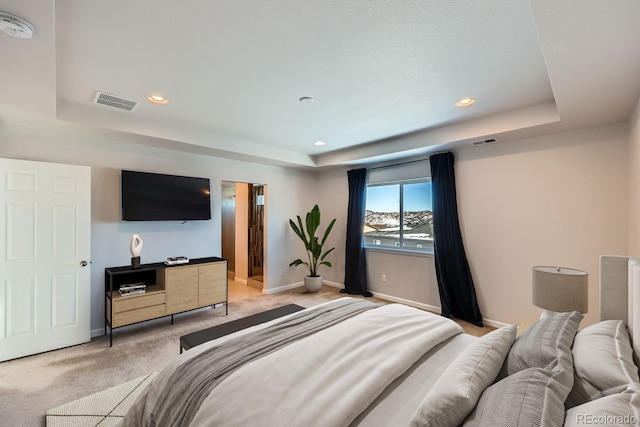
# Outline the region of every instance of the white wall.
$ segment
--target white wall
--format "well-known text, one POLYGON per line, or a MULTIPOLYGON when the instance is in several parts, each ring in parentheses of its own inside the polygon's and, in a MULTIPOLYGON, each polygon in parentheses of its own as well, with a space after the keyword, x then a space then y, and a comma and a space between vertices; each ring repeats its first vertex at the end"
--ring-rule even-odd
POLYGON ((457 155, 457 182, 461 225, 483 317, 510 323, 536 319, 541 310, 531 304, 531 267, 535 265, 565 266, 589 272, 589 313, 585 316, 584 325, 597 321, 599 313, 598 278, 599 274, 598 259, 601 254, 624 254, 627 249, 627 125, 610 126, 556 134, 543 137, 463 149, 457 155))
POLYGON ((182 255, 191 257, 221 256, 221 180, 269 184, 267 228, 270 235, 267 244, 266 284, 270 290, 303 280, 302 273, 288 267, 289 262, 302 255, 300 249, 292 245, 292 234, 288 229, 288 219, 304 209, 312 202, 315 185, 315 174, 290 169, 172 151, 164 149, 127 143, 122 140, 107 139, 85 128, 67 124, 23 121, 17 124, 4 122, 0 126, 0 157, 74 164, 91 166, 92 172, 92 238, 91 329, 95 333, 104 328, 104 268, 130 264, 129 240, 133 233, 140 234, 145 242, 141 256, 143 263, 160 262, 169 256, 182 255), (128 169, 211 178, 213 220, 186 222, 120 222, 120 169, 128 169))
POLYGON ((640 98, 635 109, 629 120, 630 131, 629 140, 628 166, 629 172, 629 192, 628 196, 629 206, 628 216, 629 220, 628 227, 629 249, 629 255, 636 256, 640 256, 640 98))
MULTIPOLYGON (((320 209, 321 217, 320 234, 324 232, 332 219, 336 218, 336 222, 325 244, 325 250, 335 247, 336 249, 325 259, 332 263, 331 269, 325 266, 319 268, 318 273, 323 276, 323 279, 343 285, 345 268, 344 260, 345 254, 346 229, 348 194, 348 187, 346 169, 338 168, 323 172, 317 176, 318 181, 317 192, 314 199, 304 212, 308 211, 317 203, 320 209)), ((302 219, 304 223, 304 215, 301 214, 302 219)))
MULTIPOLYGON (((517 323, 538 318, 541 310, 531 304, 531 267, 535 265, 557 265, 582 269, 589 273, 589 311, 584 324, 595 322, 598 317, 598 257, 602 254, 624 254, 627 250, 627 125, 615 125, 513 141, 504 141, 491 145, 459 148, 456 153, 456 175, 461 227, 482 314, 487 319, 508 323, 517 323)), ((440 306, 433 258, 368 251, 369 290, 431 306, 440 306), (380 281, 381 274, 387 274, 387 284, 380 281)), ((338 223, 346 223, 347 189, 346 168, 319 173, 319 198, 323 211, 339 217, 338 223)), ((337 250, 332 259, 338 267, 322 274, 330 280, 342 283, 344 271, 344 233, 335 233, 337 250)))

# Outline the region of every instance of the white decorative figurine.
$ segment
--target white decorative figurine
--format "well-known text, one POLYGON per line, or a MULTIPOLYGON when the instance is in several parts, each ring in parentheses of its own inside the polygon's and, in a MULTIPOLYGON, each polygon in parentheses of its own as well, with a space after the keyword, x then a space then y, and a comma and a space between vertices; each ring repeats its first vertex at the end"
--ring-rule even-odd
POLYGON ((130 250, 132 255, 131 262, 133 268, 137 268, 140 267, 140 256, 143 245, 143 241, 139 235, 135 234, 131 237, 130 250))

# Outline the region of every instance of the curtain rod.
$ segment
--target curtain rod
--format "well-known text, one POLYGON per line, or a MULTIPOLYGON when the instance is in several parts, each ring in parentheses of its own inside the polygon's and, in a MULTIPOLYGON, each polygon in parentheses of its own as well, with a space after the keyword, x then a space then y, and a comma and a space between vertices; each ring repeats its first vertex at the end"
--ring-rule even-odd
POLYGON ((431 156, 438 154, 442 154, 448 151, 440 151, 438 152, 432 153, 430 156, 425 159, 421 159, 409 161, 386 165, 376 167, 366 168, 367 171, 372 170, 384 169, 387 168, 396 167, 419 162, 429 161, 431 156))
POLYGON ((367 168, 368 171, 371 170, 385 169, 386 168, 396 167, 419 162, 429 161, 429 158, 425 158, 427 159, 424 159, 409 161, 394 164, 379 166, 377 167, 367 168))

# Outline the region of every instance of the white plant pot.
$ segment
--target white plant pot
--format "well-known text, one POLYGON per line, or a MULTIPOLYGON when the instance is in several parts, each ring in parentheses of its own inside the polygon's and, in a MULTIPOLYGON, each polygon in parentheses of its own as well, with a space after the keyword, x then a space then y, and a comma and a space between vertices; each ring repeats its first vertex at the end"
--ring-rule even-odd
POLYGON ((322 286, 323 282, 323 280, 322 276, 314 276, 316 277, 306 275, 304 278, 304 284, 306 288, 309 292, 315 292, 319 291, 322 286))

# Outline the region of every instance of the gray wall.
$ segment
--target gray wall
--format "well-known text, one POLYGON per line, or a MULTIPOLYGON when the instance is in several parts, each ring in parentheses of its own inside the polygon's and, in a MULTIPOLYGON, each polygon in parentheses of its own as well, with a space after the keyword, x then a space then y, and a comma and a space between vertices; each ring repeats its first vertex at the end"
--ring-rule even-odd
POLYGON ((315 174, 289 169, 179 152, 126 142, 127 135, 122 134, 122 138, 105 137, 103 132, 61 122, 34 120, 1 123, 0 128, 0 157, 91 166, 92 173, 92 223, 91 328, 94 335, 100 333, 104 326, 104 268, 130 264, 129 242, 132 234, 139 234, 144 241, 141 257, 143 263, 164 261, 168 256, 183 255, 191 257, 221 256, 221 180, 245 182, 261 182, 269 185, 267 221, 267 253, 265 273, 267 291, 302 281, 303 271, 288 268, 289 261, 303 255, 288 229, 288 220, 312 203, 315 186, 315 174), (187 222, 121 222, 120 217, 120 169, 127 169, 211 178, 212 204, 212 220, 187 222))

